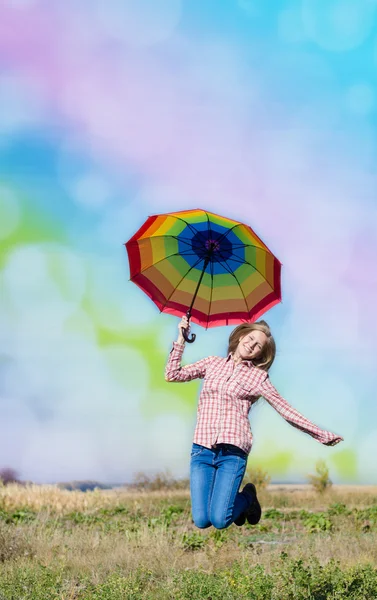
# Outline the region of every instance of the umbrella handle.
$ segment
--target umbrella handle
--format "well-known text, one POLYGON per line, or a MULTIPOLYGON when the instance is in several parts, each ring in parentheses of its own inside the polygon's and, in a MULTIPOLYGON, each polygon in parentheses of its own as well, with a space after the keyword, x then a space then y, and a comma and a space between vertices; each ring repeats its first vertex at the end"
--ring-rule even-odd
MULTIPOLYGON (((189 338, 186 328, 181 328, 182 334, 186 342, 191 343, 193 343, 194 342, 196 338, 196 334, 191 334, 191 338, 189 338)), ((187 309, 186 316, 188 320, 189 322, 191 317, 191 312, 192 304, 188 310, 187 309)))
POLYGON ((196 334, 191 334, 191 338, 187 335, 187 331, 185 328, 181 328, 182 334, 186 342, 191 343, 193 343, 194 342, 196 338, 196 334))

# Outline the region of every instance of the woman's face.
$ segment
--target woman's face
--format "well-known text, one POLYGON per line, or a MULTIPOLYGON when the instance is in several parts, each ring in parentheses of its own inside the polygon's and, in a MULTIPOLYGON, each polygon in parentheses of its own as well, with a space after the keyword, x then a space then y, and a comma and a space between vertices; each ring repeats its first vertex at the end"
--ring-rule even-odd
POLYGON ((239 343, 236 350, 236 354, 243 360, 250 360, 259 358, 261 356, 263 348, 267 343, 267 338, 266 334, 258 330, 254 330, 249 333, 240 339, 239 343))

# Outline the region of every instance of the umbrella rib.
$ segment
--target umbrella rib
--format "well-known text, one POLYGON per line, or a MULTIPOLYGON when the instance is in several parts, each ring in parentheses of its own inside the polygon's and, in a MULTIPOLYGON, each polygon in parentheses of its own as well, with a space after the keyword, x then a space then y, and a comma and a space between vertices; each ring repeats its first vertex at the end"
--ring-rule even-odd
MULTIPOLYGON (((182 236, 177 236, 170 234, 151 236, 148 238, 142 238, 134 241, 130 244, 138 245, 139 242, 145 239, 168 238, 166 237, 172 238, 187 244, 188 245, 192 246, 192 241, 190 238, 186 238, 182 236)), ((233 244, 232 242, 232 247, 239 249, 249 247, 255 248, 274 256, 271 251, 267 250, 264 248, 251 244, 233 244)), ((201 233, 203 232, 196 231, 196 233, 201 233)), ((219 239, 216 241, 220 241, 220 237, 219 239)))
POLYGON ((195 234, 200 233, 199 230, 195 229, 192 225, 180 217, 178 217, 174 215, 169 215, 172 216, 178 220, 179 220, 186 224, 194 233, 195 234))
POLYGON ((170 295, 169 296, 166 300, 160 312, 163 312, 164 309, 167 305, 175 291, 178 289, 181 283, 186 277, 191 270, 196 267, 197 264, 203 260, 202 258, 199 258, 197 262, 195 264, 191 266, 178 283, 174 288, 170 295))
POLYGON ((210 222, 209 216, 207 212, 205 212, 205 214, 207 218, 207 224, 209 233, 212 237, 212 232, 210 222))
MULTIPOLYGON (((248 227, 257 238, 263 243, 261 239, 257 235, 251 228, 243 223, 238 223, 229 229, 219 238, 219 242, 223 239, 228 236, 231 231, 240 226, 248 227)), ((247 246, 254 247, 269 253, 269 254, 273 254, 272 253, 268 248, 266 249, 259 247, 261 246, 249 245, 245 245, 247 246)))
POLYGON ((207 317, 207 322, 206 329, 208 329, 209 319, 211 310, 213 291, 213 282, 214 278, 213 271, 213 263, 214 262, 210 261, 210 271, 211 279, 210 296, 209 307, 207 317))
POLYGON ((140 242, 144 240, 149 240, 159 238, 172 238, 177 240, 178 241, 182 241, 187 244, 191 246, 192 246, 192 244, 190 238, 188 238, 177 236, 170 234, 165 234, 161 235, 153 235, 148 237, 137 239, 130 243, 137 245, 140 242))
POLYGON ((274 289, 266 279, 262 272, 254 266, 256 265, 254 265, 247 261, 242 259, 237 260, 232 256, 231 260, 232 260, 242 265, 245 264, 250 266, 251 267, 260 274, 262 278, 266 281, 272 290, 272 291, 276 292, 275 291, 274 289))
MULTIPOLYGON (((174 256, 197 256, 196 252, 192 252, 184 251, 185 252, 174 253, 163 258, 157 261, 145 268, 141 270, 136 274, 139 275, 163 261, 168 259, 174 256)), ((203 259, 198 259, 201 260, 203 259)))
MULTIPOLYGON (((238 257, 233 253, 232 254, 231 259, 241 265, 246 264, 253 268, 256 271, 261 275, 264 280, 265 278, 264 276, 254 265, 247 261, 238 257)), ((217 253, 222 259, 222 261, 217 261, 222 264, 226 262, 229 268, 230 268, 227 262, 227 258, 226 260, 222 255, 220 251, 217 251, 217 253)), ((272 290, 274 291, 271 285, 269 284, 272 290)), ((232 273, 233 275, 233 271, 229 271, 232 273)))
MULTIPOLYGON (((234 273, 230 268, 228 264, 226 259, 224 259, 222 264, 226 265, 226 268, 231 275, 235 278, 238 285, 242 293, 244 301, 246 306, 247 312, 249 315, 250 310, 248 306, 246 298, 244 292, 240 283, 238 279, 234 273)), ((219 254, 221 255, 220 251, 219 254)))
MULTIPOLYGON (((209 318, 211 309, 213 290, 213 263, 214 262, 210 261, 210 271, 211 279, 210 296, 209 307, 207 317, 207 323, 206 327, 208 330, 209 318)), ((210 238, 208 239, 212 239, 212 231, 209 216, 207 212, 205 212, 207 218, 208 228, 210 238)))
POLYGON ((232 242, 232 247, 236 247, 237 249, 242 248, 250 247, 255 248, 271 255, 275 257, 273 258, 276 258, 271 251, 268 250, 259 246, 258 246, 251 244, 233 244, 232 242))
POLYGON ((220 238, 216 241, 221 242, 221 240, 228 236, 228 234, 232 231, 237 227, 243 224, 241 223, 237 223, 237 224, 230 228, 224 233, 220 236, 220 238))
MULTIPOLYGON (((236 228, 240 226, 245 226, 245 224, 243 223, 237 223, 237 224, 230 228, 217 239, 219 240, 217 240, 219 243, 226 237, 236 228)), ((272 254, 273 253, 269 250, 252 244, 245 244, 238 247, 252 247, 257 248, 261 250, 270 254, 272 254)))

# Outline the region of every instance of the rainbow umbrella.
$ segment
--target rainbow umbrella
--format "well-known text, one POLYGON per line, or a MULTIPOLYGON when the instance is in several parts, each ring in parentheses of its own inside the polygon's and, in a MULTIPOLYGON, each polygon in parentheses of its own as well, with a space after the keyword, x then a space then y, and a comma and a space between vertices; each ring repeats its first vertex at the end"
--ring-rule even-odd
MULTIPOLYGON (((281 263, 248 225, 201 209, 190 210, 150 216, 126 244, 130 267, 130 279, 148 295, 162 312, 180 316, 186 312, 188 318, 206 328, 254 321, 271 307, 281 301, 281 263)), ((183 335, 187 341, 193 342, 196 336, 188 337, 184 330, 183 335)))

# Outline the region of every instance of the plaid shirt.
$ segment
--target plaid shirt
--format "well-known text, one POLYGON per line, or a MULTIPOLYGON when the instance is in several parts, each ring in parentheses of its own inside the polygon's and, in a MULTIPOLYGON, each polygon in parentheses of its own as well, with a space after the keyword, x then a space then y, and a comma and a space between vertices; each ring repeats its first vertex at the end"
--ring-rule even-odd
POLYGON ((251 406, 262 396, 290 424, 311 436, 322 444, 328 444, 343 439, 330 432, 321 429, 307 419, 291 406, 280 395, 271 383, 267 372, 254 366, 251 361, 243 361, 236 365, 230 353, 227 358, 212 356, 200 360, 190 365, 181 366, 184 344, 174 342, 165 370, 165 381, 178 382, 190 381, 197 378, 204 379, 197 410, 197 420, 193 442, 210 448, 220 443, 227 443, 239 446, 246 454, 250 452, 253 440, 248 417, 251 406))

